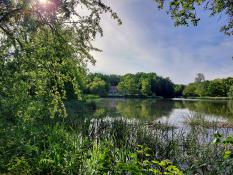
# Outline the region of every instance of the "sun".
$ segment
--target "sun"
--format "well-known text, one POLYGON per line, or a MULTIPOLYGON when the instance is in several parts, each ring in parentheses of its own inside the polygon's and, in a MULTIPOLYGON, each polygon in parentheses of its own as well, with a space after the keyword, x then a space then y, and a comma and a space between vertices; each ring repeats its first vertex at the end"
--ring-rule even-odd
POLYGON ((48 4, 49 2, 49 0, 38 0, 40 4, 48 4))
POLYGON ((52 1, 54 0, 36 0, 35 3, 36 1, 35 7, 39 9, 37 10, 39 10, 44 13, 46 12, 47 13, 53 13, 56 9, 56 4, 52 1))

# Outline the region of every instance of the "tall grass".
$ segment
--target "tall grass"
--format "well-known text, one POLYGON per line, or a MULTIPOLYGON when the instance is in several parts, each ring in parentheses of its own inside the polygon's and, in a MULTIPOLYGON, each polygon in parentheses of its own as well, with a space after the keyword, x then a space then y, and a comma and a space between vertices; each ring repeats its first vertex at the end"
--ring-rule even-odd
POLYGON ((9 174, 92 174, 157 174, 164 172, 173 171, 169 174, 183 174, 178 170, 181 169, 184 174, 233 174, 233 162, 223 158, 226 148, 220 145, 213 144, 211 139, 214 131, 210 132, 206 128, 201 128, 192 127, 188 130, 178 130, 172 127, 150 126, 142 124, 136 120, 127 120, 123 118, 112 118, 108 117, 95 119, 70 116, 67 120, 55 119, 24 121, 18 119, 13 122, 8 121, 3 118, 0 119, 0 174, 8 173, 9 174), (172 162, 163 161, 168 159, 172 162))
POLYGON ((184 122, 184 123, 189 125, 193 127, 202 127, 210 129, 213 128, 233 128, 233 122, 231 120, 227 120, 222 118, 217 117, 219 118, 212 116, 214 117, 208 116, 209 117, 202 115, 204 114, 196 113, 191 113, 191 114, 185 117, 186 118, 184 122))

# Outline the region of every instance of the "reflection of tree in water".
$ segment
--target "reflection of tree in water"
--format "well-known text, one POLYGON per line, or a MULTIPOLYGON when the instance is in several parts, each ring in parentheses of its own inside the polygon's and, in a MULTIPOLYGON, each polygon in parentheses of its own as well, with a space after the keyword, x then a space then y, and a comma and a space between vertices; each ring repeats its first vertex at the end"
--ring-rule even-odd
POLYGON ((176 101, 176 107, 179 106, 183 108, 187 108, 192 111, 200 113, 202 113, 210 115, 215 115, 230 118, 232 117, 233 119, 233 106, 231 101, 227 102, 228 101, 176 101), (182 105, 180 104, 181 102, 182 104, 182 105))
POLYGON ((104 108, 106 111, 103 116, 107 115, 112 117, 121 116, 128 118, 136 118, 145 120, 149 120, 158 118, 171 115, 172 109, 184 109, 186 108, 192 111, 209 115, 213 115, 225 117, 233 119, 233 101, 206 101, 202 100, 196 101, 184 101, 186 100, 180 101, 166 100, 144 99, 101 99, 98 103, 99 108, 104 108))
POLYGON ((118 116, 120 115, 127 118, 132 118, 149 119, 153 119, 158 118, 164 116, 169 116, 174 106, 174 102, 173 101, 145 99, 144 100, 140 99, 105 99, 101 102, 100 106, 106 108, 108 112, 108 115, 113 116, 118 116))
POLYGON ((232 100, 228 102, 228 107, 231 113, 232 119, 233 117, 233 100, 232 100))
POLYGON ((184 105, 183 101, 178 101, 180 100, 176 101, 174 99, 174 107, 178 109, 184 109, 185 107, 185 103, 184 105))

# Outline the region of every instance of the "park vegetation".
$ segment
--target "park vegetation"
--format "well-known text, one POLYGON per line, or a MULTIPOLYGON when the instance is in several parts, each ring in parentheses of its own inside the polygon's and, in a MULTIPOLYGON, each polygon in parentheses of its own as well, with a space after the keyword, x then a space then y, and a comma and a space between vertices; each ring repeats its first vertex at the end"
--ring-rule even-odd
POLYGON ((232 97, 233 82, 233 78, 231 77, 227 78, 221 79, 216 79, 209 81, 203 81, 191 83, 185 87, 183 92, 183 96, 188 97, 228 97, 228 95, 231 99, 233 96, 232 97))
POLYGON ((155 73, 145 73, 142 72, 134 74, 126 74, 122 76, 118 75, 106 75, 99 73, 93 73, 87 75, 87 86, 85 90, 85 94, 94 94, 103 97, 107 97, 111 86, 115 86, 118 91, 118 95, 122 95, 130 97, 149 97, 158 96, 166 98, 181 97, 215 97, 219 99, 218 97, 226 97, 233 98, 233 78, 231 77, 225 78, 223 79, 205 80, 204 75, 199 73, 195 79, 195 82, 191 83, 187 85, 174 84, 169 78, 164 78, 159 76, 155 73))
MULTIPOLYGON (((135 75, 94 77, 88 76, 87 64, 94 64, 95 60, 91 54, 99 49, 92 45, 97 36, 103 36, 101 25, 101 15, 107 13, 119 24, 122 24, 121 20, 115 12, 101 0, 2 0, 0 4, 0 174, 157 174, 180 175, 184 173, 191 174, 200 173, 221 174, 225 173, 232 174, 232 162, 225 160, 223 156, 225 148, 217 145, 213 145, 209 142, 204 145, 197 140, 198 136, 192 131, 188 134, 172 134, 172 139, 170 130, 149 130, 143 126, 128 123, 123 120, 111 120, 110 128, 106 120, 98 119, 96 123, 85 115, 90 111, 90 116, 95 117, 95 103, 84 104, 85 94, 91 93, 105 96, 110 85, 115 85, 122 94, 151 96, 155 95, 166 97, 173 97, 176 89, 179 96, 184 86, 176 86, 167 78, 160 77, 153 73, 149 74, 140 73, 135 75), (70 104, 70 99, 75 99, 75 104, 70 104), (129 137, 136 133, 134 138, 129 137)), ((196 16, 195 6, 203 5, 204 1, 181 1, 173 0, 169 2, 171 16, 177 25, 182 24, 187 25, 191 21, 195 26, 199 20, 196 16)), ((230 19, 222 29, 228 35, 232 35, 232 0, 216 1, 208 3, 206 8, 214 15, 224 12, 230 19)), ((160 8, 163 8, 164 0, 156 0, 160 8)), ((226 93, 232 94, 233 89, 231 85, 226 93)), ((219 95, 224 91, 216 89, 214 93, 219 95)))
POLYGON ((116 75, 104 75, 100 73, 89 74, 87 77, 87 88, 85 92, 88 93, 92 93, 101 96, 107 96, 111 86, 115 86, 117 89, 119 95, 126 95, 134 97, 145 97, 154 96, 169 97, 173 97, 173 96, 175 92, 175 86, 171 81, 169 78, 164 78, 160 76, 159 76, 155 73, 147 73, 139 72, 141 73, 131 74, 126 74, 122 76, 116 75))

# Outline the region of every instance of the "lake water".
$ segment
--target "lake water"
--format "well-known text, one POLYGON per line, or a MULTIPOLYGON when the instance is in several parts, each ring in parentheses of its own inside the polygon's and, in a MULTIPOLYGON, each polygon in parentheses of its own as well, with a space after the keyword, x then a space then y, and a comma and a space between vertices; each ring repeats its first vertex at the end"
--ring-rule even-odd
POLYGON ((198 100, 176 99, 167 100, 161 99, 125 99, 109 98, 104 99, 97 100, 97 107, 96 116, 104 114, 105 117, 112 118, 122 117, 126 119, 130 119, 139 122, 148 122, 146 123, 154 122, 167 123, 174 126, 179 127, 183 127, 188 118, 197 116, 198 115, 204 116, 208 120, 221 121, 225 121, 225 122, 229 120, 233 121, 233 101, 222 100, 217 101, 213 100, 198 100))

